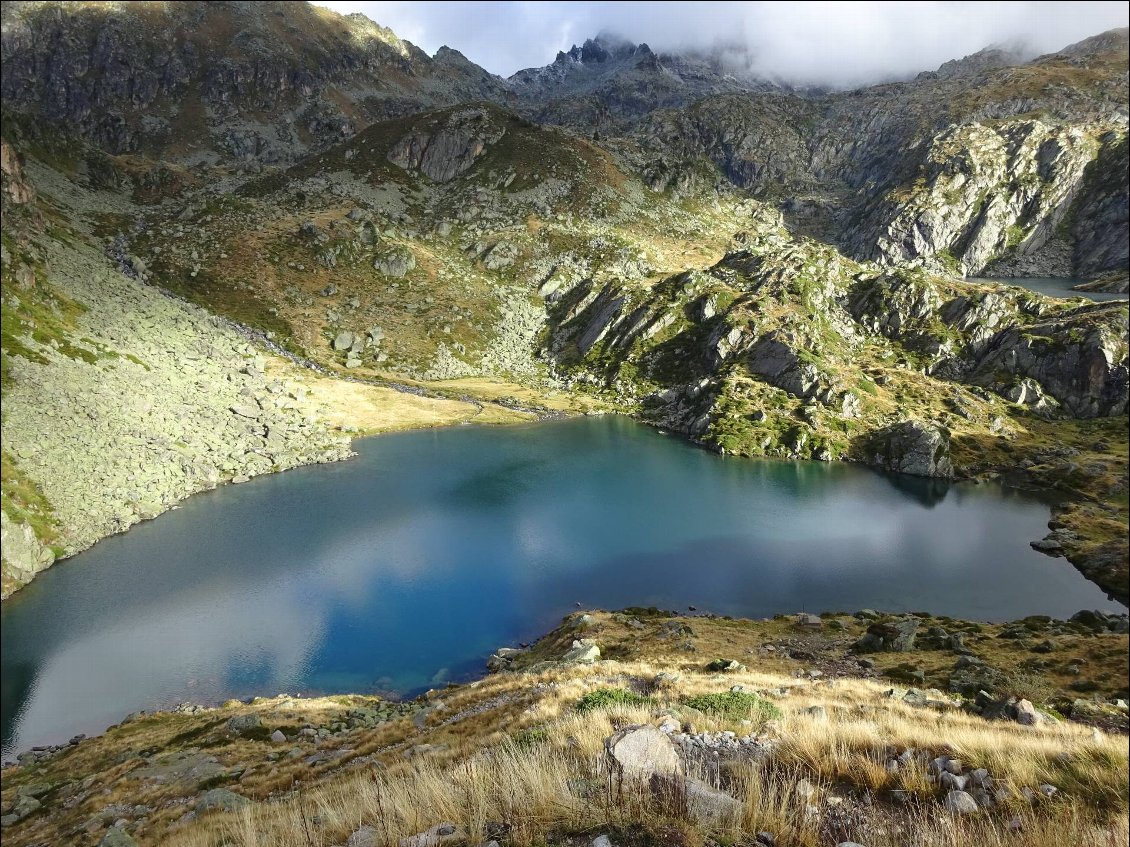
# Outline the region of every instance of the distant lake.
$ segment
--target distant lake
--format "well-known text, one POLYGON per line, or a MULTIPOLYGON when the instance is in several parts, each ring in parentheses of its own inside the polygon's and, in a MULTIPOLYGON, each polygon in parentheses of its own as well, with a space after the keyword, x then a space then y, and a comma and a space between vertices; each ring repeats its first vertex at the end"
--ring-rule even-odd
POLYGON ((655 606, 754 617, 801 611, 920 610, 966 618, 1001 621, 1038 613, 1067 617, 1082 608, 1122 610, 1066 562, 1035 553, 1027 542, 1046 535, 1049 506, 1028 495, 994 485, 946 484, 847 465, 724 458, 623 418, 607 417, 498 428, 465 427, 378 436, 356 442, 356 460, 302 468, 195 496, 173 511, 53 567, 2 607, 2 726, 4 754, 101 730, 135 709, 280 692, 414 692, 478 674, 493 648, 533 640, 578 607, 655 606))
POLYGON ((1080 297, 1095 301, 1128 300, 1128 295, 1124 293, 1119 294, 1113 293, 1077 291, 1071 287, 1086 281, 1081 279, 1047 278, 969 278, 965 281, 977 283, 991 283, 1016 286, 1049 296, 1061 298, 1080 297))

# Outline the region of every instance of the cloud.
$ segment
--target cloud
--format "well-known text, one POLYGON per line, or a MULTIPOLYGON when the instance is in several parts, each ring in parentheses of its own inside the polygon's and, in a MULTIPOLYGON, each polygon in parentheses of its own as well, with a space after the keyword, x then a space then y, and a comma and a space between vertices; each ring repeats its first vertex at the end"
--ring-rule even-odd
POLYGON ((689 3, 593 2, 349 2, 330 0, 318 4, 342 13, 361 12, 432 54, 442 45, 453 47, 491 72, 507 76, 520 69, 549 64, 558 52, 604 31, 648 44, 657 51, 685 48, 707 49, 722 44, 744 46, 756 71, 795 83, 851 86, 909 76, 993 44, 1020 45, 1033 55, 1050 52, 1108 29, 1127 25, 1126 2, 820 2, 798 3, 746 2, 689 3))

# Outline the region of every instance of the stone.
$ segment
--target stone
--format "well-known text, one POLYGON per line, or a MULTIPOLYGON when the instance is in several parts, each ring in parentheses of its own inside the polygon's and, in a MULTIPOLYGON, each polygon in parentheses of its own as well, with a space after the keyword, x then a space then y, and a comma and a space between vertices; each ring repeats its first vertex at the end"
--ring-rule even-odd
POLYGON ((591 663, 600 659, 600 651, 598 645, 590 639, 582 639, 580 640, 574 640, 571 647, 562 657, 562 662, 591 663))
POLYGON ((111 827, 99 842, 97 847, 137 847, 137 842, 122 828, 118 826, 111 827))
POLYGON ((1034 706, 1031 702, 1026 699, 1020 699, 1013 705, 1012 709, 1015 721, 1021 725, 1030 726, 1037 726, 1045 722, 1045 718, 1034 706))
POLYGON ((235 716, 228 720, 225 726, 226 730, 230 733, 243 736, 251 734, 263 727, 262 720, 256 715, 241 715, 235 716))
POLYGON ((916 617, 874 622, 870 625, 864 635, 854 644, 853 649, 857 652, 905 652, 913 650, 915 638, 920 622, 916 617))
POLYGON ((939 781, 942 787, 954 790, 963 791, 967 788, 969 781, 968 777, 956 775, 948 772, 943 772, 940 776, 939 781))
POLYGON ((869 444, 870 463, 886 470, 925 477, 952 478, 953 468, 950 456, 950 434, 948 429, 936 423, 913 420, 907 420, 877 432, 873 435, 869 444))
POLYGON ((441 845, 464 840, 464 835, 453 822, 445 822, 436 825, 425 831, 399 840, 399 847, 437 847, 441 845))
POLYGON ((650 779, 653 775, 666 776, 682 774, 682 763, 669 736, 655 727, 647 724, 627 727, 608 737, 605 741, 606 752, 617 771, 623 778, 650 779))
POLYGON ((979 811, 979 807, 975 799, 969 794, 960 790, 953 790, 948 793, 945 798, 944 803, 946 810, 954 814, 961 815, 973 814, 979 811))
POLYGON ((332 343, 333 350, 338 352, 348 350, 353 346, 355 339, 354 333, 347 331, 341 331, 335 337, 332 343))
POLYGON ((385 276, 392 278, 400 278, 404 276, 416 267, 416 260, 412 253, 404 249, 397 249, 379 256, 374 262, 374 268, 385 276))
POLYGON ((377 830, 371 826, 366 825, 361 827, 350 835, 346 842, 346 847, 377 847, 384 842, 378 838, 377 830))
POLYGON ((742 803, 730 795, 720 790, 716 789, 697 779, 685 778, 682 782, 682 795, 685 799, 688 817, 698 824, 711 827, 723 827, 734 823, 740 818, 743 807, 742 803))
POLYGON ((796 785, 794 790, 798 797, 803 801, 809 801, 816 793, 816 788, 814 784, 807 779, 801 779, 796 785))
POLYGON ((232 413, 241 417, 252 419, 257 419, 262 415, 262 411, 258 405, 250 403, 241 403, 239 404, 234 404, 229 407, 232 413))
POLYGON ((735 672, 747 670, 746 666, 734 660, 721 658, 713 661, 708 664, 705 669, 709 672, 735 672))
POLYGON ((230 790, 223 788, 214 788, 204 793, 196 805, 196 811, 201 812, 213 810, 220 810, 226 812, 232 812, 251 804, 250 800, 230 790))
POLYGON ((615 847, 608 836, 603 834, 593 839, 590 843, 590 847, 615 847))
POLYGON ((41 808, 41 804, 39 800, 27 793, 18 792, 9 813, 17 821, 22 820, 41 808))
POLYGON ((285 743, 287 739, 284 733, 280 730, 277 729, 271 734, 270 739, 272 743, 279 744, 285 743))

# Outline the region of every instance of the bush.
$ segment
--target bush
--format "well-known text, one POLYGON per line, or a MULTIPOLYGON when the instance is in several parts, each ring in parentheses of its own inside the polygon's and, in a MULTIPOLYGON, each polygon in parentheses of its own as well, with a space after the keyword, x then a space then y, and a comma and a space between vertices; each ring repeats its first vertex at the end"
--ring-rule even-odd
POLYGON ((758 725, 762 725, 769 720, 781 717, 780 711, 770 702, 751 693, 739 691, 728 691, 694 696, 684 700, 685 705, 708 715, 731 720, 749 719, 758 725))
POLYGON ((617 707, 634 707, 649 704, 649 699, 628 690, 620 688, 600 688, 588 692, 579 699, 575 707, 576 711, 585 714, 598 710, 609 709, 617 707))

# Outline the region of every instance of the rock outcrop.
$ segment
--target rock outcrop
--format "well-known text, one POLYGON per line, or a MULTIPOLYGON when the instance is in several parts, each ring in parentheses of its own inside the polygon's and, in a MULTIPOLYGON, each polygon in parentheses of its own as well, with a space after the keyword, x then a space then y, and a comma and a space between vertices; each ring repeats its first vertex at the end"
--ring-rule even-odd
POLYGON ((934 423, 908 420, 879 431, 872 436, 868 450, 871 464, 889 471, 927 477, 949 478, 953 476, 953 468, 949 453, 950 449, 950 434, 945 428, 934 423))

